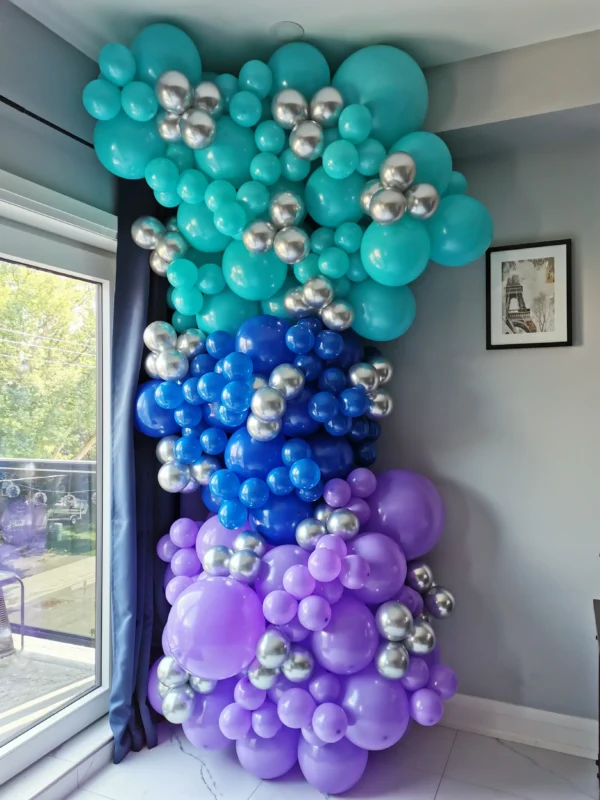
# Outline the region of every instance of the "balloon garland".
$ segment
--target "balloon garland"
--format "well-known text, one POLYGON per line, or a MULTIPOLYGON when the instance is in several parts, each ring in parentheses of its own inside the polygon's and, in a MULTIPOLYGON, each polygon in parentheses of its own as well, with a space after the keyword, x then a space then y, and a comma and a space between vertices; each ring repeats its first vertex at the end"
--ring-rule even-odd
POLYGON ((443 501, 429 479, 406 470, 371 473, 382 421, 392 410, 390 361, 360 337, 383 343, 404 334, 417 311, 410 285, 432 260, 448 268, 469 263, 484 253, 493 237, 488 209, 467 194, 466 179, 453 169, 450 151, 437 135, 420 130, 428 107, 427 84, 416 62, 397 47, 367 46, 348 57, 333 76, 321 51, 302 41, 281 46, 267 63, 249 60, 236 76, 207 74, 194 42, 180 29, 162 22, 142 29, 129 48, 113 42, 99 53, 100 77, 84 88, 83 105, 97 121, 93 143, 102 165, 121 178, 146 180, 160 205, 177 211, 166 223, 148 215, 135 221, 131 232, 135 243, 149 251, 150 269, 167 279, 172 320, 152 322, 144 331, 146 382, 139 387, 135 411, 137 429, 157 439, 158 483, 168 492, 199 492, 210 514, 204 523, 179 518, 158 544, 158 556, 167 563, 164 585, 171 611, 163 635, 164 656, 151 667, 148 701, 200 748, 221 749, 235 739, 239 763, 259 778, 283 776, 297 761, 308 782, 328 795, 346 791, 362 777, 370 750, 386 749, 401 740, 411 719, 422 725, 436 725, 458 684, 454 672, 441 663, 433 623, 453 614, 453 593, 438 584, 423 557, 438 542, 444 523, 443 501))

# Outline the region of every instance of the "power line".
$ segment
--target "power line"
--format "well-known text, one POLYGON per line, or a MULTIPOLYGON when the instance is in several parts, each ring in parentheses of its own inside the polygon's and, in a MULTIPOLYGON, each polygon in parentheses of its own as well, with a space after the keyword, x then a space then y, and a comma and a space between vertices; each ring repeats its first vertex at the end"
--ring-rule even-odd
MULTIPOLYGON (((82 364, 66 362, 61 362, 42 358, 41 360, 47 364, 51 364, 79 368, 95 370, 97 369, 97 365, 90 366, 82 364)), ((0 353, 0 358, 7 358, 17 360, 21 362, 25 361, 29 361, 36 356, 29 358, 25 358, 21 356, 17 356, 4 353, 0 353)))
POLYGON ((67 348, 62 348, 56 345, 48 344, 50 345, 44 345, 29 343, 25 343, 19 340, 6 339, 0 336, 0 342, 19 345, 24 348, 35 348, 49 350, 47 349, 57 350, 61 352, 72 353, 79 355, 85 355, 90 356, 94 354, 88 353, 84 350, 75 350, 67 348))
MULTIPOLYGON (((29 332, 17 329, 8 328, 0 325, 0 330, 5 332, 18 334, 32 336, 29 332)), ((50 337, 39 334, 35 334, 33 339, 37 338, 52 341, 56 341, 60 342, 64 341, 64 337, 50 337)), ((94 344, 82 345, 84 347, 95 350, 95 342, 94 344)))

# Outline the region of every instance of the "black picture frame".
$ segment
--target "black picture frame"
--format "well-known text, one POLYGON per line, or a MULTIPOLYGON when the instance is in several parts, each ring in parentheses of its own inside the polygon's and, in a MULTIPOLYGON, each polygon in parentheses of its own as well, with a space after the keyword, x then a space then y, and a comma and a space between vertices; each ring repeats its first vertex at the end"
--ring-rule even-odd
MULTIPOLYGON (((489 248, 486 253, 486 350, 528 349, 532 348, 573 346, 572 301, 572 239, 548 241, 496 246, 489 248), (564 312, 564 320, 561 327, 564 331, 556 341, 535 341, 533 338, 536 334, 541 338, 539 331, 524 330, 529 324, 527 319, 517 321, 518 331, 532 337, 532 342, 522 341, 522 335, 513 343, 506 341, 498 342, 493 330, 493 300, 492 295, 497 284, 497 276, 492 273, 498 266, 493 254, 505 252, 513 252, 511 261, 515 262, 514 252, 539 249, 540 251, 564 247, 564 265, 560 265, 564 272, 564 277, 561 301, 564 312)), ((522 286, 515 286, 517 292, 520 287, 519 309, 515 312, 517 316, 524 316, 526 311, 531 312, 530 308, 522 308, 523 295, 522 286)), ((529 322, 536 325, 529 313, 529 322)), ((552 266, 553 274, 556 268, 553 262, 552 266)))

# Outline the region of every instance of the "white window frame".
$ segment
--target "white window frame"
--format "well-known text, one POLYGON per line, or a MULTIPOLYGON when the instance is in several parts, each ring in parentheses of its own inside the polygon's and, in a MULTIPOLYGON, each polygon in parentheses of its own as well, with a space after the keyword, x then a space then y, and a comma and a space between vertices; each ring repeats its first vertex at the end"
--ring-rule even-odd
POLYGON ((101 592, 97 606, 97 618, 102 621, 97 628, 96 645, 99 655, 96 661, 97 686, 64 708, 44 719, 0 748, 0 786, 108 712, 111 664, 110 607, 111 438, 111 352, 112 310, 116 261, 117 219, 110 214, 0 170, 0 257, 75 277, 90 278, 100 285, 102 336, 98 343, 102 367, 98 390, 98 432, 102 447, 98 454, 98 486, 101 491, 102 503, 99 516, 97 554, 98 586, 101 592))

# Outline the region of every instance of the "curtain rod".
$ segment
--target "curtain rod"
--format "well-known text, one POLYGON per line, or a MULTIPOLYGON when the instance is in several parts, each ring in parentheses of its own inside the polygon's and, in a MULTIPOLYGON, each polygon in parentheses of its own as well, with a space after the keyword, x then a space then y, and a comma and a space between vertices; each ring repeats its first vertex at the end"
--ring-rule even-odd
POLYGON ((93 144, 73 133, 38 115, 17 103, 2 95, 0 95, 0 102, 27 116, 68 137, 84 145, 93 149, 93 144))

